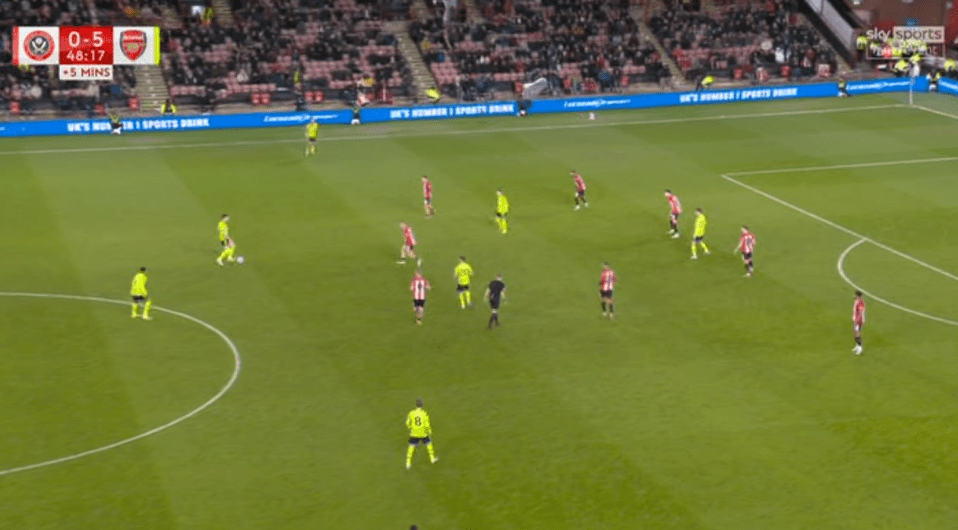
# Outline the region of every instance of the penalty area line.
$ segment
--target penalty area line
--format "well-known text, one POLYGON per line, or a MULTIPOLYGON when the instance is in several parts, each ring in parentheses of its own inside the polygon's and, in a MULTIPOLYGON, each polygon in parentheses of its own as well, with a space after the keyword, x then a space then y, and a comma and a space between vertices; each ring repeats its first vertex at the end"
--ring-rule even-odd
MULTIPOLYGON (((163 424, 139 434, 99 447, 46 461, 0 470, 0 477, 26 471, 65 463, 119 448, 165 431, 196 416, 211 407, 230 391, 238 379, 242 365, 242 360, 238 347, 225 333, 208 323, 191 315, 171 309, 153 306, 152 310, 179 317, 199 325, 214 333, 229 347, 233 358, 234 365, 231 375, 224 386, 211 398, 185 414, 163 424)), ((46 293, 12 292, 0 292, 0 297, 11 297, 87 301, 124 305, 130 302, 100 297, 46 293)))
POLYGON ((893 308, 909 314, 952 326, 958 326, 958 321, 948 319, 929 314, 911 309, 883 298, 870 292, 859 286, 847 276, 844 270, 844 263, 847 256, 855 249, 862 244, 870 241, 866 239, 860 239, 845 249, 838 258, 836 265, 838 273, 847 284, 878 302, 893 308))
MULTIPOLYGON (((360 141, 397 139, 430 136, 453 136, 563 130, 625 126, 690 123, 739 119, 751 119, 826 114, 898 108, 907 107, 903 104, 880 105, 838 108, 708 116, 620 121, 612 121, 595 123, 493 128, 469 130, 435 131, 373 135, 359 135, 325 138, 320 138, 319 142, 360 141)), ((189 143, 104 147, 74 148, 39 150, 0 151, 0 156, 91 153, 201 148, 257 146, 302 143, 303 139, 277 139, 277 140, 189 143)), ((383 122, 387 123, 413 123, 411 122, 383 122)), ((580 109, 585 113, 590 109, 580 109)))

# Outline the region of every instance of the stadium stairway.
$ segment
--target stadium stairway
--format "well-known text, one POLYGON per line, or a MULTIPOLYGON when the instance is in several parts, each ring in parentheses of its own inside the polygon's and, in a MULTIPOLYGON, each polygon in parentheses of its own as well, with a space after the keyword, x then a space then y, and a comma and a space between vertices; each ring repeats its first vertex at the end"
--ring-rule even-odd
POLYGON ((215 16, 218 20, 221 26, 226 27, 233 27, 235 23, 234 17, 228 1, 226 0, 213 0, 212 4, 215 16))
POLYGON ((426 5, 424 0, 414 0, 410 6, 410 12, 414 19, 421 21, 425 21, 433 17, 431 13, 426 5))
POLYGON ((670 71, 673 88, 687 88, 691 86, 685 79, 684 74, 674 59, 664 48, 654 34, 649 26, 645 22, 643 8, 639 6, 632 6, 629 10, 629 14, 636 22, 639 29, 640 37, 648 40, 653 46, 660 57, 663 65, 670 71))
POLYGON ((137 92, 140 98, 140 104, 141 112, 147 113, 158 112, 162 105, 169 96, 169 90, 162 70, 162 66, 158 65, 136 65, 137 87, 137 92))
POLYGON ((384 30, 394 34, 398 42, 398 46, 412 73, 416 100, 423 98, 425 91, 436 83, 435 79, 425 62, 416 44, 408 33, 409 21, 391 21, 384 24, 384 30))
MULTIPOLYGON (((837 64, 837 70, 836 75, 846 75, 853 71, 852 67, 847 63, 842 54, 838 52, 828 39, 824 38, 824 34, 822 40, 826 44, 835 56, 837 64)), ((828 31, 816 27, 803 13, 797 13, 798 20, 799 24, 803 24, 816 29, 820 34, 823 31, 828 31)))

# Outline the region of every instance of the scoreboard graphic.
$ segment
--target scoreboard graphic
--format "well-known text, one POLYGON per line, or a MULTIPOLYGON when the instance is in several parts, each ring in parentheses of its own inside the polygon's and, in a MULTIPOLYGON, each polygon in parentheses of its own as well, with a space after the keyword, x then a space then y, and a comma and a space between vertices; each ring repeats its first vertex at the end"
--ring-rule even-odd
POLYGON ((159 27, 105 26, 82 26, 78 27, 14 27, 13 32, 13 50, 12 64, 17 65, 58 65, 60 80, 112 80, 114 65, 154 65, 160 63, 160 36, 159 27))

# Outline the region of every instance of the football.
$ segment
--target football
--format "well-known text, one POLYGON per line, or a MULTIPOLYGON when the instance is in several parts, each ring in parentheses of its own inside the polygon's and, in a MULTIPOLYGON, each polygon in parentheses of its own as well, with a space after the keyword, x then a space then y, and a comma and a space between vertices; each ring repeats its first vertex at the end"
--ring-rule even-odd
POLYGON ((237 261, 238 264, 243 264, 245 260, 243 256, 239 256, 236 261, 237 261))

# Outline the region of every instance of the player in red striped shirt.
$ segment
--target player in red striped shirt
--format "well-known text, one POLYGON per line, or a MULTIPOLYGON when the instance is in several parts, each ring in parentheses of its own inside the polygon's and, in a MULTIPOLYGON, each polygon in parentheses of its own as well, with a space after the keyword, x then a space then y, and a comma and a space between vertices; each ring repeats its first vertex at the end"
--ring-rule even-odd
POLYGON ((743 261, 745 265, 746 273, 745 277, 752 277, 753 273, 753 263, 752 259, 754 248, 756 241, 754 234, 750 232, 747 226, 743 225, 741 229, 742 233, 738 244, 732 252, 741 251, 743 261))
POLYGON ((572 169, 571 174, 576 187, 575 204, 574 210, 580 210, 580 201, 586 207, 588 207, 588 202, 585 195, 586 191, 586 185, 580 174, 576 171, 572 169))
POLYGON ((421 325, 422 321, 427 291, 431 289, 431 285, 423 276, 421 271, 417 270, 410 285, 410 291, 412 292, 414 309, 416 316, 416 324, 421 325))
POLYGON ((417 259, 417 264, 421 266, 421 259, 417 257, 414 249, 416 244, 416 240, 414 235, 410 226, 405 223, 399 223, 403 233, 404 242, 401 251, 401 259, 396 263, 405 264, 407 258, 417 259))
POLYGON ((673 194, 670 190, 666 189, 664 194, 668 201, 670 206, 669 231, 673 239, 681 237, 678 226, 678 220, 679 216, 682 212, 681 204, 677 196, 673 194))
POLYGON ((431 204, 432 196, 432 187, 431 183, 425 175, 422 178, 423 190, 424 204, 425 214, 427 218, 433 217, 434 213, 434 209, 431 204))
POLYGON ((861 333, 865 322, 865 313, 866 309, 862 291, 855 291, 856 296, 853 307, 853 326, 856 345, 852 351, 857 355, 861 355, 863 350, 861 333))
POLYGON ((613 293, 614 285, 617 280, 615 273, 611 268, 608 262, 604 262, 599 284, 601 304, 604 317, 608 316, 611 320, 615 318, 613 293))

